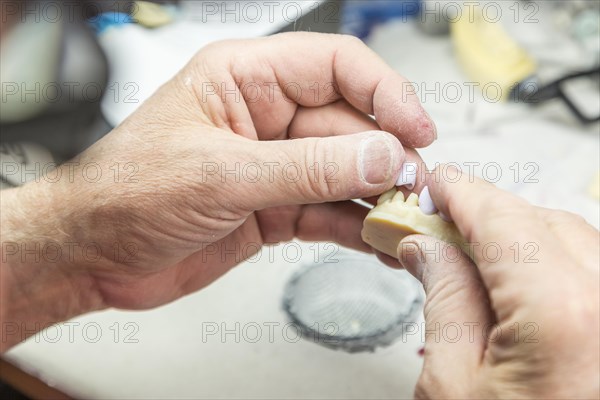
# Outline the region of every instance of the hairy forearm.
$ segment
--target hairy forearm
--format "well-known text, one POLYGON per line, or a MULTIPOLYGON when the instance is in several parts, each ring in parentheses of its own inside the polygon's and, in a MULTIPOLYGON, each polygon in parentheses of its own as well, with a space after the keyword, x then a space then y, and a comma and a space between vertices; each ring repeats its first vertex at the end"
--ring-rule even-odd
POLYGON ((0 312, 1 334, 0 351, 3 352, 48 326, 87 312, 101 308, 102 302, 94 288, 94 281, 90 276, 70 262, 65 253, 66 233, 61 230, 60 217, 53 208, 60 206, 53 203, 51 190, 42 184, 30 184, 20 188, 1 191, 0 214, 1 265, 0 270, 0 312))

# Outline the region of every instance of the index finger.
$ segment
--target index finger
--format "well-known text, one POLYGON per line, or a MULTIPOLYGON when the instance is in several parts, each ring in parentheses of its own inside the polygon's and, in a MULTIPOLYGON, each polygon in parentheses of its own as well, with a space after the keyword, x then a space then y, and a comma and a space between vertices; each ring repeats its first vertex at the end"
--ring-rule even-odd
POLYGON ((507 233, 513 237, 520 231, 537 232, 539 225, 534 212, 533 206, 523 199, 502 190, 484 180, 468 175, 450 165, 440 165, 426 179, 432 199, 440 212, 453 219, 463 237, 470 242, 493 242, 507 233))
MULTIPOLYGON (((236 82, 246 82, 249 76, 262 81, 273 79, 289 98, 304 107, 317 107, 332 103, 343 97, 358 110, 375 116, 380 127, 398 137, 403 144, 415 148, 425 147, 433 142, 436 137, 435 125, 420 103, 410 82, 396 72, 362 42, 358 39, 351 36, 297 32, 276 35, 256 41, 252 46, 241 46, 235 56, 231 72, 236 82), (259 62, 247 61, 259 59, 259 62)), ((251 114, 264 113, 264 104, 249 102, 248 107, 251 114)))
POLYGON ((488 288, 495 288, 507 285, 514 285, 514 282, 531 279, 538 280, 548 275, 545 269, 550 265, 567 265, 570 261, 561 250, 560 240, 548 229, 533 206, 523 199, 502 190, 487 182, 467 175, 450 166, 440 166, 427 179, 427 184, 436 207, 444 214, 452 218, 463 237, 467 240, 470 254, 476 263, 488 288))

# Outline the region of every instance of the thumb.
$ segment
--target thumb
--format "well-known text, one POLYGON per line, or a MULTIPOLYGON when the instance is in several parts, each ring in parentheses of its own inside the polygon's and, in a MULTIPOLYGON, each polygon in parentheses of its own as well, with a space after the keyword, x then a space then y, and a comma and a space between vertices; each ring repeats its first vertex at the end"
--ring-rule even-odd
POLYGON ((263 167, 262 178, 251 182, 245 182, 245 195, 244 206, 252 210, 257 210, 269 207, 287 205, 332 202, 377 195, 393 187, 398 176, 405 158, 405 153, 398 139, 389 133, 378 131, 371 131, 356 134, 318 138, 308 138, 291 140, 252 142, 253 158, 263 167))
MULTIPOLYGON (((426 236, 415 235, 405 238, 398 246, 398 257, 403 266, 423 284, 426 295, 424 314, 425 318, 425 361, 421 378, 416 390, 427 390, 436 387, 459 391, 461 386, 472 379, 480 364, 486 347, 488 331, 494 322, 486 290, 483 285, 477 269, 470 259, 457 247, 426 236), (448 368, 454 364, 457 368, 448 368)), ((430 393, 434 398, 436 393, 430 393)))

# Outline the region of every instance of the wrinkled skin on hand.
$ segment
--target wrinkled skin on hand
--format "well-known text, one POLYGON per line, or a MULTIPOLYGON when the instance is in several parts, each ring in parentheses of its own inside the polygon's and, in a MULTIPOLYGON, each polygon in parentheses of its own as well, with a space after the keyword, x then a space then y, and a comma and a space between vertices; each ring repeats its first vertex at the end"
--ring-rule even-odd
POLYGON ((501 191, 490 184, 456 172, 448 173, 453 179, 444 179, 443 167, 427 179, 433 200, 441 212, 452 217, 462 234, 470 244, 472 260, 455 247, 424 236, 406 237, 399 246, 399 258, 403 266, 423 282, 427 295, 425 308, 426 330, 433 333, 426 336, 424 368, 416 390, 416 397, 424 399, 452 398, 459 399, 475 398, 479 399, 564 398, 592 399, 600 397, 600 289, 600 233, 580 217, 566 212, 536 207, 517 197, 501 191), (435 176, 443 179, 428 179, 435 176))
MULTIPOLYGON (((92 298, 93 308, 113 307, 139 309, 155 307, 202 288, 257 251, 264 244, 296 239, 327 240, 370 252, 359 236, 365 210, 347 199, 374 196, 392 187, 404 159, 419 159, 413 148, 429 145, 435 138, 435 127, 413 94, 407 93, 407 82, 357 39, 338 35, 294 33, 253 40, 218 42, 203 49, 180 72, 117 128, 78 157, 73 171, 63 170, 63 177, 71 173, 75 180, 61 179, 57 184, 29 185, 13 195, 21 201, 41 195, 51 200, 52 221, 39 217, 20 237, 50 237, 59 242, 93 243, 101 248, 102 259, 91 263, 79 256, 71 263, 55 268, 75 287, 85 287, 81 294, 92 298), (84 169, 93 162, 103 174, 99 182, 81 177, 90 171, 84 169)), ((47 217, 49 205, 44 204, 39 211, 47 217)))

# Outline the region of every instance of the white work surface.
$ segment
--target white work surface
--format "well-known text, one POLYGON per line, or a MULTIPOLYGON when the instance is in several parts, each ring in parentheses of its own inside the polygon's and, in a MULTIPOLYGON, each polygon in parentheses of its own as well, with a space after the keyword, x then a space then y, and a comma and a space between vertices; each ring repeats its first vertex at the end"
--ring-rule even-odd
MULTIPOLYGON (((207 289, 155 310, 146 312, 105 311, 76 319, 71 341, 68 326, 50 330, 39 338, 39 344, 32 340, 7 353, 9 360, 76 398, 119 399, 141 398, 169 399, 196 398, 291 399, 316 398, 321 399, 410 398, 422 363, 417 351, 421 348, 420 335, 413 335, 377 352, 351 354, 326 348, 298 337, 294 328, 290 328, 281 306, 285 285, 293 272, 312 263, 315 251, 302 243, 302 260, 292 263, 284 261, 284 244, 260 254, 256 263, 240 265, 207 289), (219 334, 202 336, 202 331, 209 332, 207 325, 218 326, 219 334), (238 333, 239 339, 232 333, 221 336, 222 327, 238 333), (103 331, 98 343, 90 343, 96 339, 97 326, 103 331), (119 324, 119 337, 115 339, 115 323, 119 324), (63 335, 57 343, 50 343, 59 333, 63 335), (261 335, 257 341, 257 331, 254 324, 259 324, 261 335), (127 343, 133 339, 139 343, 127 343), (269 325, 274 326, 269 334, 269 325)), ((296 258, 294 248, 288 247, 289 257, 296 258)), ((331 249, 324 249, 324 254, 331 254, 331 249)))
MULTIPOLYGON (((349 354, 328 349, 302 340, 296 343, 284 340, 282 330, 275 327, 274 342, 269 343, 266 327, 262 339, 255 344, 242 340, 237 344, 230 334, 224 342, 217 336, 209 337, 205 344, 202 340, 202 324, 207 322, 224 323, 230 328, 236 324, 275 322, 283 325, 286 321, 281 305, 284 284, 293 272, 312 260, 312 254, 305 246, 304 261, 285 263, 276 249, 274 263, 265 255, 257 263, 241 265, 207 289, 156 310, 145 312, 106 311, 76 319, 73 341, 69 344, 68 329, 63 327, 61 340, 50 344, 48 339, 31 340, 11 350, 6 356, 13 362, 75 397, 96 398, 410 398, 423 361, 417 354, 422 338, 415 336, 373 353, 349 354), (98 324, 103 334, 97 343, 87 343, 81 328, 89 322, 98 324), (134 322, 140 328, 134 337, 139 343, 125 343, 126 322, 134 322), (114 325, 117 321, 121 335, 115 344, 114 325)), ((524 105, 487 104, 482 100, 453 103, 426 98, 425 106, 438 123, 440 139, 421 154, 430 165, 441 161, 498 163, 503 174, 497 185, 521 195, 538 205, 568 209, 581 214, 598 227, 599 210, 598 201, 587 196, 587 187, 598 170, 600 161, 597 125, 584 129, 578 126, 561 104, 550 104, 534 110, 524 105), (524 174, 532 170, 521 169, 521 178, 515 181, 511 167, 515 162, 536 164, 536 183, 523 183, 524 174)), ((392 23, 377 29, 369 44, 395 68, 414 82, 462 82, 466 80, 453 59, 451 45, 447 38, 430 38, 419 33, 412 24, 392 23)), ((95 330, 89 327, 88 336, 94 337, 95 330)), ((553 48, 540 43, 545 50, 553 48)), ((480 167, 474 171, 481 176, 480 167)), ((50 339, 57 333, 49 332, 50 339)))

